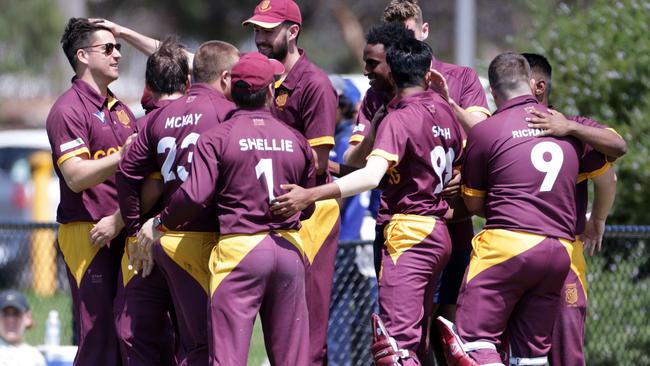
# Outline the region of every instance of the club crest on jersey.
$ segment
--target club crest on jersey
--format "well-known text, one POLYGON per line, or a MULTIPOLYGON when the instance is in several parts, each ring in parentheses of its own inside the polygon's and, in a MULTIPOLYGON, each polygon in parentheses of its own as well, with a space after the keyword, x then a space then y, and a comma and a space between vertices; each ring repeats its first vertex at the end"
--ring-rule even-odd
POLYGON ((573 284, 567 284, 565 291, 565 300, 568 306, 577 306, 578 296, 578 292, 576 283, 571 283, 573 284))
POLYGON ((102 124, 106 123, 105 122, 105 113, 102 111, 98 111, 93 113, 93 115, 99 119, 102 124))
POLYGON ((275 103, 277 107, 281 108, 285 106, 288 98, 288 92, 285 90, 283 90, 279 92, 275 99, 275 103))
POLYGON ((265 12, 269 10, 270 10, 270 0, 264 0, 260 3, 259 8, 259 9, 261 12, 265 12))
POLYGON ((130 117, 128 115, 125 110, 118 110, 116 113, 119 121, 125 126, 129 126, 130 121, 130 117))

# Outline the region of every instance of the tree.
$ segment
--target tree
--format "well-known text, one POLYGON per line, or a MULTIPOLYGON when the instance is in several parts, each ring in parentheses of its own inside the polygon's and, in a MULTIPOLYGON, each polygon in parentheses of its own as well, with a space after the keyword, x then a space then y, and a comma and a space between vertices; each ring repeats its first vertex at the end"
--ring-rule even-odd
MULTIPOLYGON (((650 190, 644 188, 650 177, 650 162, 647 158, 650 146, 650 124, 647 119, 650 114, 650 44, 647 40, 650 15, 650 0, 594 0, 587 5, 582 2, 569 6, 564 3, 530 2, 531 14, 536 14, 529 33, 520 37, 517 42, 521 50, 531 50, 546 55, 553 66, 553 79, 551 99, 555 107, 566 114, 577 114, 591 117, 616 129, 627 141, 628 153, 615 164, 619 178, 617 200, 609 224, 639 225, 650 223, 650 213, 646 205, 650 200, 650 190)), ((645 240, 609 240, 602 255, 590 259, 590 289, 586 345, 587 365, 646 364, 650 362, 647 351, 650 340, 645 313, 649 300, 647 289, 650 285, 650 254, 645 240)), ((647 234, 640 233, 640 237, 645 238, 647 234)))
POLYGON ((555 107, 567 114, 578 114, 591 117, 617 130, 628 143, 628 154, 616 163, 619 185, 617 200, 613 214, 608 222, 612 224, 639 224, 650 223, 650 212, 645 205, 650 201, 650 191, 644 188, 650 177, 650 162, 647 158, 650 146, 650 124, 646 118, 650 113, 650 42, 645 41, 650 27, 647 21, 650 17, 650 0, 625 0, 614 2, 603 0, 595 0, 587 7, 576 5, 572 7, 560 3, 556 11, 544 10, 555 8, 546 4, 531 5, 532 14, 542 14, 534 19, 532 29, 519 43, 547 56, 553 66, 553 82, 551 98, 555 107))
POLYGON ((61 25, 63 21, 57 10, 56 3, 48 0, 31 0, 27 1, 13 0, 4 0, 2 7, 3 14, 0 18, 0 73, 21 72, 38 72, 43 71, 48 63, 42 60, 49 60, 54 51, 58 48, 61 25))

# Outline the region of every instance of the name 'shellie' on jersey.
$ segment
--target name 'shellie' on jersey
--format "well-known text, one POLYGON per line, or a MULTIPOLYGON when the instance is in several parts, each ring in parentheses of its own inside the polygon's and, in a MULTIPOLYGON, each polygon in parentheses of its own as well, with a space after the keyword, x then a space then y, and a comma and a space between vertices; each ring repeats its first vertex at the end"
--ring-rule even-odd
POLYGON ((289 139, 263 138, 243 138, 239 140, 240 150, 243 151, 254 151, 252 150, 265 151, 294 152, 294 141, 289 139))
POLYGON ((187 125, 197 125, 204 114, 200 113, 189 113, 182 116, 171 116, 166 119, 165 124, 165 129, 172 128, 179 128, 183 127, 187 125))

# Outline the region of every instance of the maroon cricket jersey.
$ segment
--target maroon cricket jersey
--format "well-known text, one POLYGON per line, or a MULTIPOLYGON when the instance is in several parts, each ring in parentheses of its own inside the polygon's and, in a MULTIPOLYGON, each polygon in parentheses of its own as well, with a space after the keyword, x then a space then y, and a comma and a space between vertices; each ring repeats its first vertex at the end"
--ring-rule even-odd
POLYGON ((543 108, 532 95, 524 95, 509 100, 497 110, 493 116, 473 127, 468 136, 465 160, 462 169, 463 184, 462 193, 468 196, 485 197, 486 229, 502 229, 525 232, 570 240, 574 239, 576 223, 575 189, 584 149, 583 145, 575 138, 537 137, 541 130, 528 128, 525 118, 531 115, 525 111, 525 107, 543 108))
MULTIPOLYGON (((333 146, 336 121, 336 115, 338 104, 337 94, 326 73, 309 60, 304 50, 300 49, 300 57, 280 85, 276 85, 274 101, 271 111, 274 117, 284 122, 307 139, 311 147, 326 145, 333 146)), ((318 183, 323 184, 330 180, 328 172, 318 177, 318 183)))
POLYGON ((194 172, 173 196, 169 204, 161 214, 162 221, 168 228, 179 225, 195 217, 201 209, 214 203, 217 208, 221 234, 251 234, 272 230, 300 229, 299 212, 289 218, 273 215, 270 210, 270 201, 285 192, 279 185, 289 183, 311 188, 315 183, 315 171, 310 147, 306 139, 277 119, 267 109, 253 110, 238 109, 233 112, 229 120, 203 134, 198 142, 191 167, 194 172))
MULTIPOLYGON (((461 107, 470 112, 478 111, 483 112, 489 115, 489 111, 486 96, 477 74, 472 68, 445 63, 433 58, 431 68, 436 70, 442 74, 446 79, 449 91, 449 96, 461 107)), ((350 142, 358 143, 366 136, 370 127, 372 119, 381 106, 385 106, 391 101, 391 96, 383 93, 379 93, 369 88, 363 98, 357 118, 357 123, 350 138, 350 142)), ((462 130, 463 136, 466 137, 464 130, 462 130)))
MULTIPOLYGON (((586 222, 586 215, 588 207, 588 179, 592 177, 600 175, 609 169, 610 165, 606 156, 592 148, 591 145, 586 144, 584 147, 585 149, 584 156, 581 161, 580 166, 580 172, 576 189, 576 234, 582 234, 585 228, 586 222)), ((608 128, 589 118, 578 116, 571 116, 569 119, 589 127, 602 128, 608 128)))
MULTIPOLYGON (((165 107, 153 112, 145 129, 140 133, 119 164, 118 181, 120 206, 128 234, 135 235, 139 229, 141 215, 140 196, 142 181, 153 172, 160 172, 164 185, 162 201, 164 206, 168 204, 172 195, 189 176, 196 142, 202 133, 226 120, 228 113, 234 108, 234 104, 225 98, 223 94, 207 84, 193 84, 188 94, 170 103, 165 107)), ((173 230, 208 232, 217 231, 215 212, 214 208, 207 207, 193 220, 188 221, 179 226, 168 227, 173 230)))
POLYGON ((47 118, 46 127, 51 147, 55 171, 59 178, 60 192, 60 201, 57 211, 57 223, 67 223, 81 221, 97 221, 106 216, 113 214, 118 207, 114 175, 108 178, 104 182, 78 193, 73 192, 66 183, 59 167, 68 159, 77 156, 87 159, 97 160, 117 152, 134 130, 135 118, 126 105, 115 98, 109 90, 109 97, 103 97, 88 84, 80 79, 75 77, 70 88, 55 102, 47 118))
POLYGON ((137 119, 135 126, 135 132, 137 133, 144 130, 150 119, 153 114, 153 112, 170 104, 174 100, 166 99, 165 100, 153 101, 155 100, 150 101, 148 105, 147 109, 145 109, 145 115, 137 119))
POLYGON ((389 161, 388 183, 382 194, 382 199, 386 202, 388 214, 410 214, 443 217, 449 207, 440 194, 444 186, 452 177, 452 167, 461 163, 462 141, 459 125, 449 105, 441 96, 431 90, 416 94, 393 100, 388 106, 388 113, 379 127, 371 155, 381 156, 389 161))
POLYGON ((484 113, 489 116, 490 114, 488 107, 487 100, 483 87, 476 72, 471 68, 443 62, 433 58, 431 68, 436 70, 444 76, 447 82, 449 95, 458 105, 469 112, 479 111, 484 113))

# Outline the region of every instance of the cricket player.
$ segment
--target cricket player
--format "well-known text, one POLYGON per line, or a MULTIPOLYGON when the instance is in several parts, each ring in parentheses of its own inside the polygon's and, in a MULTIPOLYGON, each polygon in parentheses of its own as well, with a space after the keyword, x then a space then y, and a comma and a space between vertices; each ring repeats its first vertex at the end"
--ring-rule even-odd
MULTIPOLYGON (((271 110, 274 116, 299 132, 308 140, 315 157, 318 184, 324 184, 332 180, 327 171, 329 153, 333 146, 336 120, 337 100, 336 92, 328 79, 327 74, 309 60, 305 51, 298 47, 298 39, 302 25, 302 19, 299 7, 293 0, 263 0, 255 7, 254 15, 242 23, 254 27, 256 44, 259 52, 284 64, 285 72, 275 86, 273 104, 271 110)), ((314 214, 304 222, 300 231, 303 241, 307 258, 306 279, 306 293, 310 319, 311 365, 324 365, 327 361, 326 337, 335 259, 340 227, 340 210, 336 199, 317 203, 314 214)))
POLYGON ((309 328, 305 294, 303 251, 298 230, 300 226, 299 213, 287 218, 271 214, 269 204, 281 191, 280 186, 283 182, 313 186, 315 179, 311 150, 305 138, 272 116, 268 108, 272 102, 274 78, 285 70, 282 64, 254 51, 244 55, 232 70, 232 97, 238 108, 231 113, 227 121, 199 137, 192 165, 192 173, 184 184, 177 190, 160 216, 145 223, 138 237, 145 243, 160 235, 159 231, 196 218, 206 204, 213 203, 217 206, 221 236, 210 257, 210 285, 211 365, 246 365, 255 318, 259 311, 263 326, 268 357, 273 365, 308 365, 309 328))
POLYGON ((487 221, 483 231, 474 238, 472 256, 459 297, 456 321, 459 338, 454 337, 448 322, 440 321, 442 334, 449 351, 449 364, 453 360, 468 365, 502 365, 497 348, 501 345, 500 338, 507 330, 510 352, 509 365, 542 365, 547 363, 551 332, 559 301, 561 288, 570 266, 571 243, 574 239, 576 218, 575 189, 585 147, 579 140, 572 138, 537 137, 542 131, 527 127, 528 109, 540 106, 531 93, 534 83, 531 79, 530 68, 524 56, 513 53, 503 53, 490 63, 489 74, 491 89, 498 108, 494 116, 474 126, 469 133, 465 160, 462 171, 464 200, 470 212, 486 217, 487 221))
POLYGON ((55 170, 60 180, 61 200, 57 211, 58 233, 58 246, 66 263, 79 341, 74 365, 122 365, 113 318, 113 301, 116 293, 119 265, 124 246, 124 236, 119 235, 124 225, 118 207, 114 175, 118 162, 132 138, 135 119, 128 107, 119 101, 107 87, 119 77, 120 47, 109 30, 90 22, 84 18, 70 18, 61 40, 63 50, 75 73, 71 86, 55 103, 49 113, 46 124, 55 170))
MULTIPOLYGON (((122 261, 117 294, 114 307, 116 325, 124 365, 176 365, 175 350, 175 333, 171 318, 173 318, 173 306, 170 292, 162 272, 156 267, 152 268, 151 274, 145 278, 135 275, 127 266, 138 254, 135 236, 130 236, 127 240, 125 252, 122 261)), ((164 107, 184 95, 189 85, 189 66, 183 47, 172 38, 167 38, 148 59, 145 75, 146 89, 150 98, 146 104, 148 108, 147 114, 136 121, 137 131, 145 131, 153 111, 164 107)), ((162 193, 163 188, 162 179, 146 179, 142 187, 141 201, 148 201, 142 203, 142 217, 135 218, 125 217, 125 224, 127 228, 134 226, 133 221, 146 219, 162 193)), ((123 198, 127 190, 118 189, 118 199, 123 198)), ((117 175, 117 186, 120 187, 120 171, 117 175)))
MULTIPOLYGON (((164 206, 169 203, 172 195, 190 175, 195 146, 200 135, 224 121, 234 106, 226 97, 230 91, 230 71, 240 55, 235 47, 225 42, 209 41, 200 46, 193 60, 193 83, 187 95, 177 99, 155 113, 134 143, 133 148, 120 165, 117 184, 120 188, 120 202, 125 219, 128 223, 127 230, 129 236, 135 236, 140 228, 140 217, 143 211, 139 204, 142 181, 153 172, 158 172, 162 178, 164 186, 162 201, 164 206)), ((174 226, 160 239, 160 243, 146 249, 152 250, 155 263, 165 277, 174 304, 180 347, 179 354, 183 355, 180 364, 195 365, 207 365, 209 361, 209 341, 207 312, 209 289, 208 256, 217 239, 216 209, 208 205, 194 220, 187 220, 174 226)), ((151 269, 149 261, 143 275, 148 276, 151 269)))
POLYGON ((446 202, 439 194, 452 175, 452 166, 460 164, 462 144, 460 128, 449 105, 439 94, 428 89, 432 52, 427 44, 409 37, 398 41, 389 48, 386 56, 392 78, 397 89, 396 98, 388 104, 388 113, 379 127, 372 152, 365 167, 347 175, 332 183, 306 190, 292 185, 284 186, 290 192, 277 198, 272 208, 279 214, 291 214, 318 200, 350 196, 376 187, 388 172, 388 182, 382 194, 390 217, 384 233, 386 240, 382 249, 382 260, 379 278, 379 296, 380 314, 389 334, 395 339, 396 347, 372 345, 375 361, 381 363, 396 359, 403 365, 420 365, 428 352, 427 337, 427 321, 433 309, 433 294, 440 272, 448 260, 451 250, 451 243, 443 216, 449 210, 446 202))
MULTIPOLYGON (((565 280, 561 293, 561 298, 552 335, 552 344, 549 356, 550 365, 576 366, 585 365, 584 350, 584 342, 587 301, 587 288, 586 263, 582 248, 588 248, 591 254, 600 249, 606 219, 613 204, 616 192, 616 176, 611 166, 611 162, 625 154, 627 147, 625 141, 614 131, 588 118, 577 116, 567 119, 558 111, 544 112, 535 109, 530 122, 532 127, 540 128, 550 135, 557 136, 572 135, 587 144, 590 150, 587 154, 596 156, 589 159, 589 166, 581 166, 581 171, 576 188, 576 203, 577 217, 576 232, 579 236, 572 245, 571 258, 571 269, 565 280), (587 220, 588 194, 587 180, 594 182, 594 195, 591 213, 587 220)), ((535 81, 534 94, 542 105, 548 106, 551 87, 552 68, 545 56, 532 53, 523 53, 531 68, 532 77, 535 81)))

